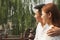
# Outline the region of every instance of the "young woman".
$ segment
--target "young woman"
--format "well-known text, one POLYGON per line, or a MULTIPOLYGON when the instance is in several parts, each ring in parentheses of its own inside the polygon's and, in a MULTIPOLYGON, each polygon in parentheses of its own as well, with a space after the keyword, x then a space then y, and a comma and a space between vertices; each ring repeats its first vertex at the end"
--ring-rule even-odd
POLYGON ((60 36, 53 36, 55 37, 49 36, 47 35, 47 31, 52 28, 53 28, 57 29, 55 28, 60 27, 60 13, 56 5, 52 3, 49 3, 45 5, 42 9, 42 14, 41 18, 43 19, 43 23, 49 25, 44 27, 43 28, 42 35, 40 40, 60 40, 60 36))

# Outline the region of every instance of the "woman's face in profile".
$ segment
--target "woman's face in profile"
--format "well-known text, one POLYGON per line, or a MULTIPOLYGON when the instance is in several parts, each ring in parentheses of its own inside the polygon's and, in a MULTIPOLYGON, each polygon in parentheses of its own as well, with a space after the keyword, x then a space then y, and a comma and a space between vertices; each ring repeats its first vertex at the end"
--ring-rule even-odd
POLYGON ((43 20, 44 25, 47 21, 48 19, 48 14, 46 14, 43 10, 42 13, 41 17, 43 20))

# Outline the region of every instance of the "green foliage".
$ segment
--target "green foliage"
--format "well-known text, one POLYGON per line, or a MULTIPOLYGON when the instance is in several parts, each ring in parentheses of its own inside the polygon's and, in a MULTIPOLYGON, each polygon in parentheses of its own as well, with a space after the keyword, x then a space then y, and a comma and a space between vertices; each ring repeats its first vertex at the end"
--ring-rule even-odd
POLYGON ((57 0, 57 4, 60 11, 60 0, 57 0))
POLYGON ((7 26, 8 20, 12 22, 12 26, 13 30, 12 29, 12 34, 17 35, 24 32, 26 30, 24 29, 31 28, 32 28, 36 26, 35 24, 35 20, 33 16, 30 14, 29 5, 29 3, 32 1, 29 2, 28 0, 24 0, 24 4, 22 1, 23 0, 0 0, 0 25, 6 24, 7 26))

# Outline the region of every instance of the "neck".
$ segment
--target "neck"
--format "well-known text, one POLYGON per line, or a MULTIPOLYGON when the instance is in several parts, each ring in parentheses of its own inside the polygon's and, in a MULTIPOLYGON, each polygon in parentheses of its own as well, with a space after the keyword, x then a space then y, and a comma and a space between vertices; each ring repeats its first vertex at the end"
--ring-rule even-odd
POLYGON ((43 28, 45 24, 42 22, 40 22, 42 26, 43 28))
POLYGON ((41 23, 41 24, 43 28, 45 24, 43 23, 41 23))
POLYGON ((46 22, 49 24, 47 25, 53 25, 51 21, 46 22))

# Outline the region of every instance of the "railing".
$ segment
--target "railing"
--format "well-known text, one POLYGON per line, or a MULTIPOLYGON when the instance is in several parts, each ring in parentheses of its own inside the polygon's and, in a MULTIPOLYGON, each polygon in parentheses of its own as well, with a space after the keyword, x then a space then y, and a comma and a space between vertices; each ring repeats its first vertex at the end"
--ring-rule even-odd
POLYGON ((1 34, 0 36, 0 40, 30 40, 28 39, 33 40, 34 36, 33 38, 33 34, 32 36, 31 33, 26 37, 22 37, 19 35, 5 35, 3 38, 1 34))
POLYGON ((19 38, 2 38, 2 40, 22 40, 19 38))
MULTIPOLYGON (((10 35, 8 36, 8 35, 6 35, 3 38, 2 35, 0 35, 0 40, 22 40, 22 38, 19 37, 16 37, 16 35, 10 35), (10 37, 9 37, 10 36, 10 37), (14 37, 15 36, 15 37, 14 37)), ((18 35, 18 36, 20 36, 18 35)))
POLYGON ((7 33, 3 36, 4 35, 0 34, 0 40, 33 40, 34 38, 35 32, 34 34, 33 30, 29 30, 28 32, 28 30, 22 34, 18 35, 8 35, 7 33))

